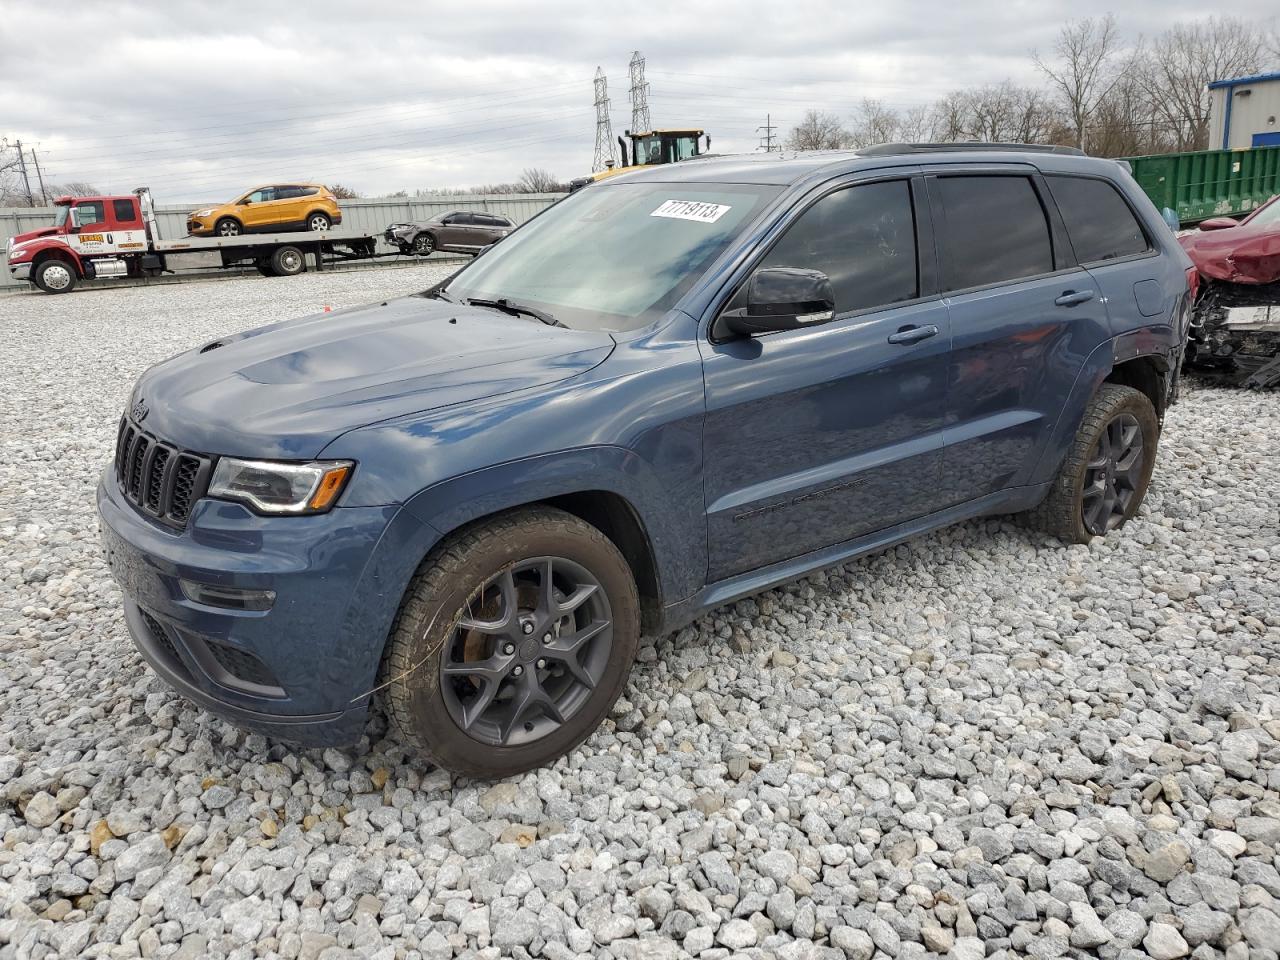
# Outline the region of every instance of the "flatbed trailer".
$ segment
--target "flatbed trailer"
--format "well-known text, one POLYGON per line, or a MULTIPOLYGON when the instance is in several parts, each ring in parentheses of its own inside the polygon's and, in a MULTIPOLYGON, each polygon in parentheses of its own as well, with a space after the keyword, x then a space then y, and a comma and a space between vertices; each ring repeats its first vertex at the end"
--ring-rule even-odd
POLYGON ((54 202, 58 212, 55 225, 13 237, 6 248, 9 272, 14 279, 28 281, 47 293, 69 293, 81 279, 139 278, 176 272, 185 258, 201 255, 205 262, 194 266, 208 266, 211 258, 222 268, 251 265, 267 276, 292 276, 310 269, 323 270, 325 263, 400 255, 398 251, 377 253, 378 234, 339 230, 266 233, 233 236, 161 238, 149 189, 139 187, 131 196, 61 197, 54 202))

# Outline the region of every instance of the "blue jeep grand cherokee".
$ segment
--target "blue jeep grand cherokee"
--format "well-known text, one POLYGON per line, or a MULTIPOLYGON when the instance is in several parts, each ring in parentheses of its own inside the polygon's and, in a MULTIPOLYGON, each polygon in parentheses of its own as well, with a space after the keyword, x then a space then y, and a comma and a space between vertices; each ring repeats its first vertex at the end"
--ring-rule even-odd
POLYGON ((1109 534, 1136 514, 1147 487, 1188 328, 1189 260, 1122 166, 1059 150, 892 145, 854 153, 705 159, 607 180, 566 198, 429 292, 381 304, 271 325, 196 348, 148 370, 136 385, 98 495, 103 535, 135 643, 159 675, 192 700, 240 725, 298 742, 339 744, 357 738, 375 690, 408 741, 447 769, 487 778, 508 775, 554 760, 587 738, 623 690, 641 631, 669 631, 712 607, 967 517, 1021 511, 1067 542, 1109 534))

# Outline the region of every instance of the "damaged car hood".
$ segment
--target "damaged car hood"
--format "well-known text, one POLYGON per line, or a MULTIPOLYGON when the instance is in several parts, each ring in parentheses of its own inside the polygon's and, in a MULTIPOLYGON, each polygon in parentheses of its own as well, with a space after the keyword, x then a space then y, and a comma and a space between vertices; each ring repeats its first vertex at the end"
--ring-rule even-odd
POLYGON ((143 429, 187 449, 209 454, 264 458, 303 459, 313 457, 338 434, 382 420, 549 384, 586 372, 604 360, 616 345, 608 334, 547 326, 537 320, 415 296, 281 323, 217 340, 152 367, 140 378, 129 407, 136 413, 144 410, 143 429))
POLYGON ((1183 235, 1178 239, 1203 277, 1238 284, 1266 284, 1280 281, 1280 225, 1269 223, 1245 224, 1215 231, 1197 231, 1183 235))

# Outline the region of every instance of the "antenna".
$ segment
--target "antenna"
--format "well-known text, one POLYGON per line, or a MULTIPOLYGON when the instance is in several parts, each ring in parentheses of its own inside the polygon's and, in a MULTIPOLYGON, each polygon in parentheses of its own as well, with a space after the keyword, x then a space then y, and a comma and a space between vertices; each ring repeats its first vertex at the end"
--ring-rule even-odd
POLYGON ((629 94, 632 110, 631 133, 651 132, 652 126, 647 99, 648 85, 644 78, 645 59, 641 52, 636 50, 630 62, 630 87, 629 94))
POLYGON ((596 129, 595 146, 592 171, 597 172, 617 164, 610 118, 609 101, 607 93, 607 79, 602 67, 598 67, 594 80, 595 105, 596 111, 596 129))
POLYGON ((767 152, 772 152, 776 149, 774 143, 776 136, 773 131, 778 128, 771 123, 771 114, 767 114, 766 120, 766 124, 756 128, 758 132, 764 130, 764 134, 760 138, 760 142, 759 146, 767 152))

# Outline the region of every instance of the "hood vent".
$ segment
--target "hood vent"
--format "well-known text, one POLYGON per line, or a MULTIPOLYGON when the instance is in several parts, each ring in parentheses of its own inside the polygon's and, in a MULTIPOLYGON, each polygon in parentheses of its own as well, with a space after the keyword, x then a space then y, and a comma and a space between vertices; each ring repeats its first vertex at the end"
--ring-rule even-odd
POLYGON ((220 340, 216 340, 207 344, 200 348, 199 353, 204 354, 219 348, 224 345, 224 341, 220 340))

